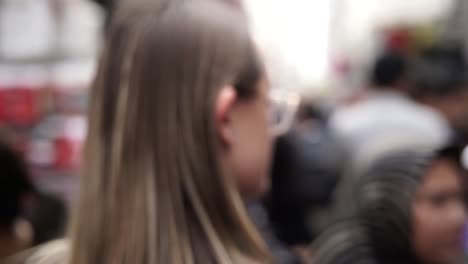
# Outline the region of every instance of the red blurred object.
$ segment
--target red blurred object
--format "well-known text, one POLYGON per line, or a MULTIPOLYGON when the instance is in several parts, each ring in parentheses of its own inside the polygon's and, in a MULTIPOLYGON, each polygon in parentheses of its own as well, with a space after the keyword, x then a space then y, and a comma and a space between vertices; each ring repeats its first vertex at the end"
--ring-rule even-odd
POLYGON ((19 126, 30 126, 34 124, 39 118, 38 95, 36 90, 23 87, 0 89, 0 121, 10 123, 19 126))
POLYGON ((77 168, 80 162, 81 150, 82 145, 84 140, 86 128, 86 121, 84 117, 80 116, 68 116, 62 124, 62 132, 53 139, 54 146, 55 150, 55 167, 59 169, 72 169, 77 168))
POLYGON ((63 137, 59 137, 54 140, 55 150, 56 155, 55 156, 56 158, 55 163, 55 167, 61 169, 65 169, 73 167, 73 154, 74 150, 73 143, 68 139, 63 137))
POLYGON ((385 45, 388 50, 393 51, 399 52, 406 53, 410 50, 411 44, 411 39, 409 30, 404 28, 396 28, 398 29, 393 29, 388 31, 387 34, 386 41, 385 45))
POLYGON ((8 118, 7 117, 6 107, 7 101, 6 94, 6 90, 0 88, 0 122, 2 122, 6 123, 8 118))

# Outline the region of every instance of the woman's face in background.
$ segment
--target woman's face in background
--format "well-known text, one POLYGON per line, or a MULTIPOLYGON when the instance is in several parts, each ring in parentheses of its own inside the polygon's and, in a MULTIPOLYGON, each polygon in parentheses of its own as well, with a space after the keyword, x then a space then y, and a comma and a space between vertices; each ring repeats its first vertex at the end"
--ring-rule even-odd
POLYGON ((433 162, 423 179, 420 187, 416 194, 413 204, 412 223, 412 241, 413 247, 417 256, 426 263, 456 263, 460 260, 463 253, 463 245, 462 240, 463 228, 466 221, 466 213, 463 200, 462 173, 455 162, 448 159, 438 159, 433 162))

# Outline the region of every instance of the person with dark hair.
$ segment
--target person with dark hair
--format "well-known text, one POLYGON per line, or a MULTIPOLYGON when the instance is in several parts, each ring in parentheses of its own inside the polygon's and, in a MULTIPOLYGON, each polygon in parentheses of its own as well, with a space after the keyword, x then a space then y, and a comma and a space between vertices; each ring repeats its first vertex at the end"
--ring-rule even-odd
POLYGON ((397 53, 387 53, 382 56, 378 58, 372 70, 371 79, 371 84, 374 89, 390 89, 397 90, 395 89, 404 90, 407 88, 407 83, 406 76, 407 72, 408 64, 405 58, 401 55, 397 53))
POLYGON ((419 60, 413 64, 411 73, 412 89, 412 96, 418 101, 440 112, 455 130, 467 130, 468 126, 468 77, 466 71, 465 59, 460 49, 454 48, 435 47, 424 52, 419 60))
POLYGON ((31 228, 22 217, 22 207, 21 202, 25 195, 33 191, 33 187, 28 178, 27 170, 20 157, 15 151, 6 144, 0 142, 0 259, 26 248, 31 245, 32 239, 31 228))
POLYGON ((352 217, 342 222, 319 238, 314 247, 315 256, 312 263, 328 264, 355 263, 372 263, 427 264, 432 263, 449 264, 460 263, 463 255, 463 229, 466 219, 463 183, 464 172, 459 162, 460 150, 450 147, 434 153, 421 151, 401 152, 390 154, 375 162, 364 172, 354 189, 356 212, 352 217))
POLYGON ((419 146, 438 147, 446 143, 451 138, 451 132, 444 118, 434 110, 412 100, 408 93, 408 63, 403 55, 392 53, 386 53, 377 59, 371 72, 371 88, 368 98, 354 105, 335 111, 331 119, 331 126, 333 130, 343 141, 349 149, 349 153, 353 153, 353 156, 359 159, 362 153, 389 140, 396 142, 391 144, 405 147, 409 144, 419 146))
POLYGON ((450 141, 453 135, 450 127, 443 116, 435 110, 417 102, 410 98, 408 88, 408 63, 403 56, 393 53, 384 54, 376 60, 371 76, 372 86, 368 98, 350 107, 340 108, 331 116, 330 127, 349 154, 346 175, 342 176, 335 195, 335 210, 338 217, 346 217, 353 204, 349 204, 353 199, 351 188, 358 181, 356 171, 389 152, 414 148, 424 148, 437 149, 450 141))

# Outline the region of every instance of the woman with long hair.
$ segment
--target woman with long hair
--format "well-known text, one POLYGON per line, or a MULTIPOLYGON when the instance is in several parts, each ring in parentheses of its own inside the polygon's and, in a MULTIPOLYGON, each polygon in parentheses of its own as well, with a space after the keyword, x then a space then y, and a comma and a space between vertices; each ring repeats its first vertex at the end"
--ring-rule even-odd
POLYGON ((414 152, 402 152, 390 154, 374 163, 364 172, 360 182, 355 189, 356 215, 341 222, 329 230, 315 243, 313 263, 328 264, 361 263, 437 264, 448 264, 461 263, 463 252, 463 229, 466 219, 463 185, 463 171, 459 162, 460 151, 450 147, 434 153, 414 152))
POLYGON ((267 174, 271 146, 268 125, 268 82, 260 59, 252 41, 243 15, 228 5, 212 1, 150 1, 132 0, 122 2, 111 23, 91 96, 88 137, 86 142, 80 195, 68 238, 48 250, 54 254, 47 254, 47 247, 41 249, 43 262, 48 263, 60 259, 59 263, 83 264, 120 263, 224 263, 260 263, 271 262, 266 247, 249 218, 244 207, 245 201, 256 197, 268 187, 267 174))

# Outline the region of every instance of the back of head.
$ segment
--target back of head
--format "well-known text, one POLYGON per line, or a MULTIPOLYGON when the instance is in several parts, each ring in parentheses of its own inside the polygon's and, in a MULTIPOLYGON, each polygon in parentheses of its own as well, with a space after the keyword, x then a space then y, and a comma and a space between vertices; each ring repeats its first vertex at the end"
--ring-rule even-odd
POLYGON ((329 263, 333 264, 344 263, 410 263, 414 264, 418 262, 412 250, 410 239, 412 201, 424 175, 430 164, 432 156, 424 152, 403 152, 399 151, 387 155, 374 162, 366 169, 355 187, 355 195, 356 211, 353 216, 342 220, 319 239, 316 243, 317 253, 315 263, 329 263))
POLYGON ((393 52, 387 52, 378 57, 373 67, 371 74, 371 83, 374 89, 399 89, 402 81, 404 81, 406 77, 407 71, 407 62, 405 57, 401 54, 393 52))
POLYGON ((423 99, 429 97, 441 97, 449 95, 466 88, 468 83, 468 80, 466 74, 466 68, 464 56, 460 48, 452 47, 444 47, 434 47, 423 52, 420 58, 414 64, 411 69, 412 95, 418 99, 423 99))
POLYGON ((360 181, 355 189, 357 202, 357 218, 364 227, 374 249, 374 253, 377 259, 390 261, 389 263, 402 263, 409 260, 415 261, 412 253, 410 241, 412 201, 425 173, 429 166, 431 161, 431 155, 420 152, 398 152, 389 154, 373 163, 365 172, 360 181))
POLYGON ((220 173, 218 142, 213 120, 214 101, 219 89, 226 85, 233 84, 239 99, 247 99, 255 94, 254 84, 262 72, 243 16, 227 5, 213 1, 128 0, 121 3, 121 8, 117 9, 110 27, 91 97, 90 122, 84 157, 84 164, 80 198, 71 233, 71 263, 248 263, 266 258, 264 245, 247 216, 240 196, 231 180, 220 173))
POLYGON ((441 113, 455 131, 465 131, 467 126, 468 106, 468 78, 465 58, 461 48, 455 48, 435 47, 423 53, 421 57, 415 63, 411 74, 412 84, 412 94, 415 99, 422 103, 427 105, 441 113))

